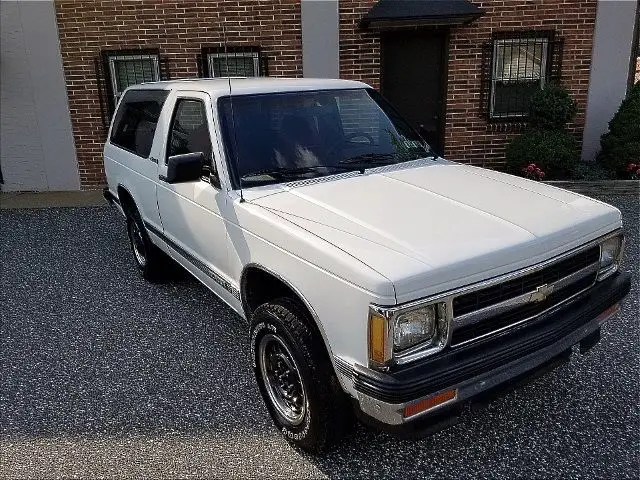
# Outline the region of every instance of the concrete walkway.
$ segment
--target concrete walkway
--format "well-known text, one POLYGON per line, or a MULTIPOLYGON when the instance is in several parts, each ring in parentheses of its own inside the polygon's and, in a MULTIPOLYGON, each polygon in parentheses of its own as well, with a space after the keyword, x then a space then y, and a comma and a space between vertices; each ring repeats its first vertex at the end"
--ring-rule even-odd
POLYGON ((0 209, 26 209, 56 207, 104 206, 108 204, 102 196, 102 190, 91 190, 89 191, 70 191, 48 192, 0 192, 0 209))

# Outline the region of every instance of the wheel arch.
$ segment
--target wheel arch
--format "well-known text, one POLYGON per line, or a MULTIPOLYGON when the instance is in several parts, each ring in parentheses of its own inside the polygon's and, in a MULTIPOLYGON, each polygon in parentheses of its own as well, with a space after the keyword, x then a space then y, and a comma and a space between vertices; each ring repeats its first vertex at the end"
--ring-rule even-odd
POLYGON ((118 199, 123 210, 124 211, 132 207, 137 209, 137 206, 133 196, 127 188, 119 183, 116 190, 118 199))
POLYGON ((322 339, 324 345, 329 359, 335 370, 334 360, 331 347, 319 317, 313 307, 298 288, 279 274, 268 268, 256 263, 248 263, 243 269, 240 281, 240 291, 242 306, 246 319, 250 322, 252 312, 259 304, 264 303, 262 300, 272 298, 278 298, 285 295, 280 295, 283 293, 288 293, 293 295, 308 312, 310 320, 310 327, 319 334, 322 339), (255 281, 254 275, 263 279, 268 278, 270 282, 274 282, 280 286, 283 290, 271 290, 269 293, 252 297, 249 289, 250 282, 255 281))

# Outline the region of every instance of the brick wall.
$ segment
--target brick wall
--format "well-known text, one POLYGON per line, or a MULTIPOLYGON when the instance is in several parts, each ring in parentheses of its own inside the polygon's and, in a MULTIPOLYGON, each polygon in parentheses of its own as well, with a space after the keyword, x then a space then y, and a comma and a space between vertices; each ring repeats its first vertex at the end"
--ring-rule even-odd
POLYGON ((95 188, 105 183, 102 161, 102 149, 105 136, 101 112, 94 60, 102 50, 149 48, 159 49, 160 57, 164 58, 171 78, 197 77, 198 72, 197 57, 203 47, 223 47, 222 23, 225 24, 228 46, 259 46, 268 63, 269 75, 302 77, 302 60, 300 2, 296 0, 236 0, 160 1, 156 0, 87 2, 56 0, 55 5, 64 70, 82 188, 95 188))
POLYGON ((361 30, 358 26, 360 20, 377 0, 339 0, 339 60, 340 78, 358 80, 369 84, 376 89, 380 89, 380 39, 379 34, 361 30))
MULTIPOLYGON (((544 30, 555 30, 557 36, 565 39, 562 61, 562 81, 570 90, 579 107, 575 122, 569 128, 580 141, 584 124, 597 0, 475 0, 476 4, 486 10, 485 14, 470 25, 451 29, 449 51, 445 140, 445 155, 451 159, 491 167, 500 167, 504 159, 504 149, 509 140, 514 136, 513 129, 499 124, 490 125, 480 113, 482 46, 490 40, 493 31, 544 30)), ((359 79, 379 87, 380 64, 379 57, 380 47, 378 35, 353 30, 359 20, 376 0, 340 0, 340 72, 342 78, 359 79)))
POLYGON ((505 146, 515 133, 497 132, 482 118, 478 117, 480 87, 480 73, 482 58, 481 45, 490 40, 493 30, 555 30, 557 36, 565 40, 562 61, 562 83, 568 87, 573 97, 578 103, 578 113, 570 129, 581 142, 584 127, 597 0, 502 0, 474 2, 486 10, 486 14, 469 26, 452 29, 450 41, 447 106, 447 126, 445 134, 445 152, 450 159, 493 167, 499 167, 503 161, 505 146))

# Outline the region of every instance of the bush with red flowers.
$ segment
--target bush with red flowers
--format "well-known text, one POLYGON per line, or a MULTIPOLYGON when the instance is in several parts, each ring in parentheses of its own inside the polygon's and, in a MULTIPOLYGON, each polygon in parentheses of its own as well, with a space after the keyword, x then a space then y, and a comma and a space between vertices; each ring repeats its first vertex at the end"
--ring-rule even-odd
POLYGON ((560 180, 569 178, 579 161, 580 151, 575 137, 564 130, 550 130, 528 129, 522 134, 514 138, 506 148, 506 172, 521 176, 525 168, 534 162, 545 174, 545 180, 560 180))
POLYGON ((627 165, 626 170, 629 174, 631 178, 631 179, 636 180, 640 179, 640 164, 631 163, 627 165))
POLYGON ((545 176, 545 172, 540 169, 535 163, 531 163, 522 169, 523 173, 526 178, 539 181, 543 180, 545 176))

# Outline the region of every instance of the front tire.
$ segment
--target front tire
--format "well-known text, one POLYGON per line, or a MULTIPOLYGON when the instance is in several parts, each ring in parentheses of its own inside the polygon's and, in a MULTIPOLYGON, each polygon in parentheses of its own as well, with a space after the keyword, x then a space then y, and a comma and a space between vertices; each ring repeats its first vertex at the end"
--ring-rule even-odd
POLYGON ((306 310, 293 300, 283 298, 259 306, 252 315, 251 343, 254 371, 259 388, 268 410, 276 426, 290 443, 312 453, 322 452, 334 444, 350 429, 354 422, 352 409, 335 374, 321 339, 309 326, 306 310))

